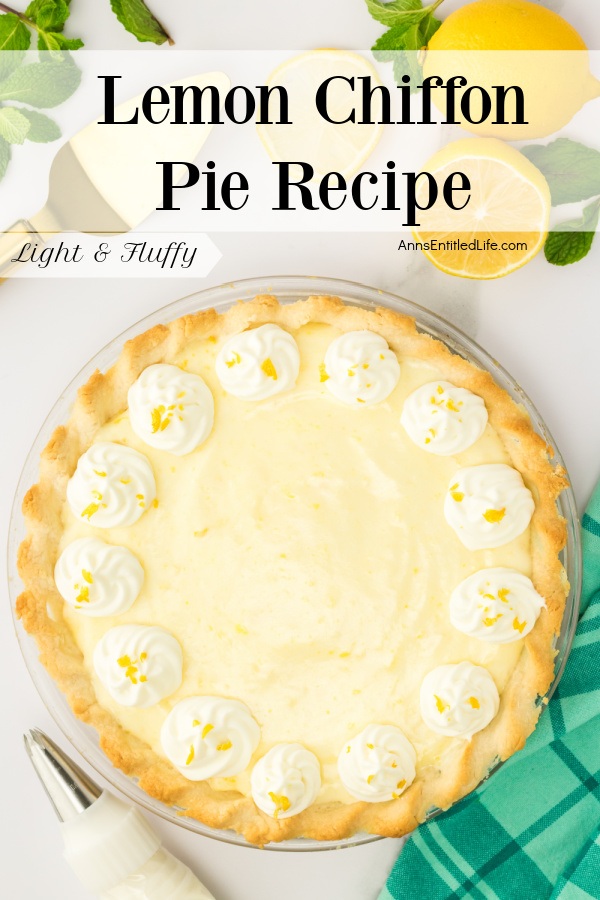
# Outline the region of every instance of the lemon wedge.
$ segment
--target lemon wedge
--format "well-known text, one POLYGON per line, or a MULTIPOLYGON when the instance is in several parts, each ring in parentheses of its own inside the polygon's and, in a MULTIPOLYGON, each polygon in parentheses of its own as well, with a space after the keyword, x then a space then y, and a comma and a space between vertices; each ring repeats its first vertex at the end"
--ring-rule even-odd
POLYGON ((338 172, 346 178, 355 173, 377 145, 383 131, 383 124, 360 125, 353 122, 334 124, 326 121, 317 111, 315 99, 318 88, 327 78, 336 78, 327 88, 327 110, 331 119, 340 120, 346 118, 353 108, 353 93, 349 84, 340 79, 370 77, 372 87, 382 84, 373 66, 359 54, 343 50, 323 49, 304 53, 287 60, 272 72, 267 81, 267 87, 282 86, 288 93, 291 124, 258 124, 257 130, 263 144, 271 159, 276 162, 306 162, 312 166, 317 178, 331 171, 338 172))
MULTIPOLYGON (((494 138, 473 138, 452 142, 437 153, 421 168, 436 177, 438 184, 454 172, 464 173, 470 181, 470 199, 461 210, 453 210, 440 198, 431 209, 419 213, 419 226, 413 232, 416 240, 423 243, 422 251, 437 267, 446 273, 466 278, 491 279, 504 276, 528 263, 542 248, 547 234, 551 202, 548 185, 542 173, 516 149, 494 138)), ((427 188, 424 179, 420 179, 416 200, 425 206, 427 188)), ((468 196, 466 191, 454 205, 460 206, 468 196)))

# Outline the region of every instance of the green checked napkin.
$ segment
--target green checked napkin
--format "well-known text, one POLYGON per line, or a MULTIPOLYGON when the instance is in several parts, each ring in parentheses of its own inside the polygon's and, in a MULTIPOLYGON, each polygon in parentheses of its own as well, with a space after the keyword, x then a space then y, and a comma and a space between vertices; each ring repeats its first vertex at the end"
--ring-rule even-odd
POLYGON ((517 754, 485 785, 428 824, 421 825, 409 839, 394 866, 379 900, 447 900, 464 897, 491 900, 584 900, 600 898, 600 483, 583 518, 584 580, 582 598, 582 613, 571 652, 558 689, 525 748, 517 754))

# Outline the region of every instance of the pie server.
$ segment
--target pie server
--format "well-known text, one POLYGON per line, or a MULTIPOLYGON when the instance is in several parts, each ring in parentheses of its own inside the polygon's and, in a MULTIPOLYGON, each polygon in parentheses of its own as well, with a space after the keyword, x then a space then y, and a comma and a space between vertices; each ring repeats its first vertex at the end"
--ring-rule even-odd
MULTIPOLYGON (((162 124, 151 124, 141 117, 137 125, 100 125, 95 121, 86 126, 61 147, 53 161, 49 176, 49 192, 45 206, 29 219, 20 219, 0 235, 0 277, 15 265, 10 261, 17 257, 27 243, 43 243, 45 235, 71 231, 94 234, 125 233, 136 227, 155 210, 162 196, 162 175, 156 160, 192 160, 198 155, 212 128, 211 124, 173 124, 171 111, 162 124)), ((169 83, 173 85, 204 87, 213 84, 222 94, 230 88, 229 78, 223 72, 213 72, 169 83)), ((117 121, 128 121, 142 99, 136 96, 117 107, 115 117, 117 121)), ((180 179, 184 173, 184 168, 177 174, 180 179)), ((191 97, 187 94, 185 99, 191 104, 191 97)))
POLYGON ((101 788, 40 729, 32 729, 24 738, 26 750, 58 817, 65 844, 64 856, 83 885, 92 893, 109 900, 214 900, 213 896, 198 880, 191 870, 161 846, 161 840, 138 810, 101 788))

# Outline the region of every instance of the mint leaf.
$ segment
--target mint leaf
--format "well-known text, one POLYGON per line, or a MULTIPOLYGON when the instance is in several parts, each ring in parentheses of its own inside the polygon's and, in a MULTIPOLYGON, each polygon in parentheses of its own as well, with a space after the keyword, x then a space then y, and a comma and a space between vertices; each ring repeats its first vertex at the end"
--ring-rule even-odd
POLYGON ((30 44, 30 32, 23 22, 15 14, 0 15, 0 50, 12 51, 7 53, 0 52, 0 81, 21 65, 26 51, 30 44))
POLYGON ((546 145, 527 145, 520 150, 545 176, 550 188, 552 204, 557 205, 585 200, 600 194, 600 152, 584 145, 566 138, 560 138, 546 145))
POLYGON ((595 235, 600 215, 600 197, 584 208, 581 219, 564 222, 560 224, 561 231, 551 231, 546 239, 544 250, 545 257, 552 265, 563 266, 575 263, 584 258, 591 248, 595 235))
POLYGON ((141 42, 152 42, 156 44, 162 44, 166 41, 173 43, 166 31, 142 0, 110 0, 112 9, 120 23, 141 42))
POLYGON ((392 27, 381 36, 372 47, 373 51, 417 50, 421 48, 415 44, 417 43, 413 34, 413 26, 419 25, 422 19, 429 14, 423 10, 413 12, 409 12, 405 14, 400 22, 392 27))
POLYGON ((30 128, 30 123, 20 110, 12 107, 2 107, 0 110, 0 135, 4 140, 10 144, 22 144, 24 141, 30 128))
POLYGON ((24 23, 15 14, 5 14, 0 16, 0 50, 24 50, 28 49, 30 42, 30 34, 24 23))
POLYGON ((84 46, 83 40, 77 39, 72 39, 66 38, 63 34, 56 32, 47 32, 41 31, 38 35, 38 49, 44 51, 58 52, 62 50, 75 50, 84 46))
POLYGON ((368 11, 373 18, 385 25, 391 26, 397 23, 401 15, 405 12, 415 10, 420 10, 422 6, 421 0, 392 0, 394 2, 384 3, 379 0, 366 0, 367 7, 368 11))
POLYGON ((4 178, 11 156, 11 150, 10 146, 4 139, 0 137, 0 179, 4 178))
POLYGON ((66 21, 70 14, 69 5, 65 0, 33 0, 26 9, 25 15, 35 23, 41 30, 51 32, 62 31, 66 21))
POLYGON ((76 66, 67 60, 59 62, 42 62, 25 65, 13 72, 10 76, 0 83, 0 100, 13 100, 39 108, 50 108, 58 105, 70 97, 78 87, 81 79, 81 72, 76 66))
POLYGON ((29 121, 30 127, 26 135, 27 140, 38 143, 47 143, 58 139, 61 135, 61 131, 56 122, 47 116, 35 110, 21 109, 18 111, 29 121))

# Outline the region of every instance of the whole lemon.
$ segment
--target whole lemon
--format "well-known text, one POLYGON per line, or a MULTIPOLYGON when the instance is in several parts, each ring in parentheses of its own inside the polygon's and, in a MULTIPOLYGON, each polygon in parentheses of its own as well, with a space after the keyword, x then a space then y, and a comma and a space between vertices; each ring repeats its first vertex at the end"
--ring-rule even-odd
MULTIPOLYGON (((562 129, 588 100, 600 96, 600 82, 590 74, 586 44, 576 30, 558 14, 527 0, 476 0, 450 14, 429 42, 423 72, 424 76, 439 75, 446 81, 453 76, 462 74, 467 80, 467 86, 457 89, 455 120, 464 128, 478 135, 514 140, 544 137, 562 129), (483 88, 494 102, 497 95, 496 87, 520 86, 524 95, 524 118, 528 124, 515 124, 515 92, 507 91, 505 120, 509 124, 494 124, 494 111, 481 123, 469 122, 461 111, 460 102, 466 91, 475 84, 483 88)), ((445 89, 433 89, 432 100, 445 115, 447 95, 445 89)), ((477 91, 471 92, 473 119, 477 119, 481 110, 477 91)))

